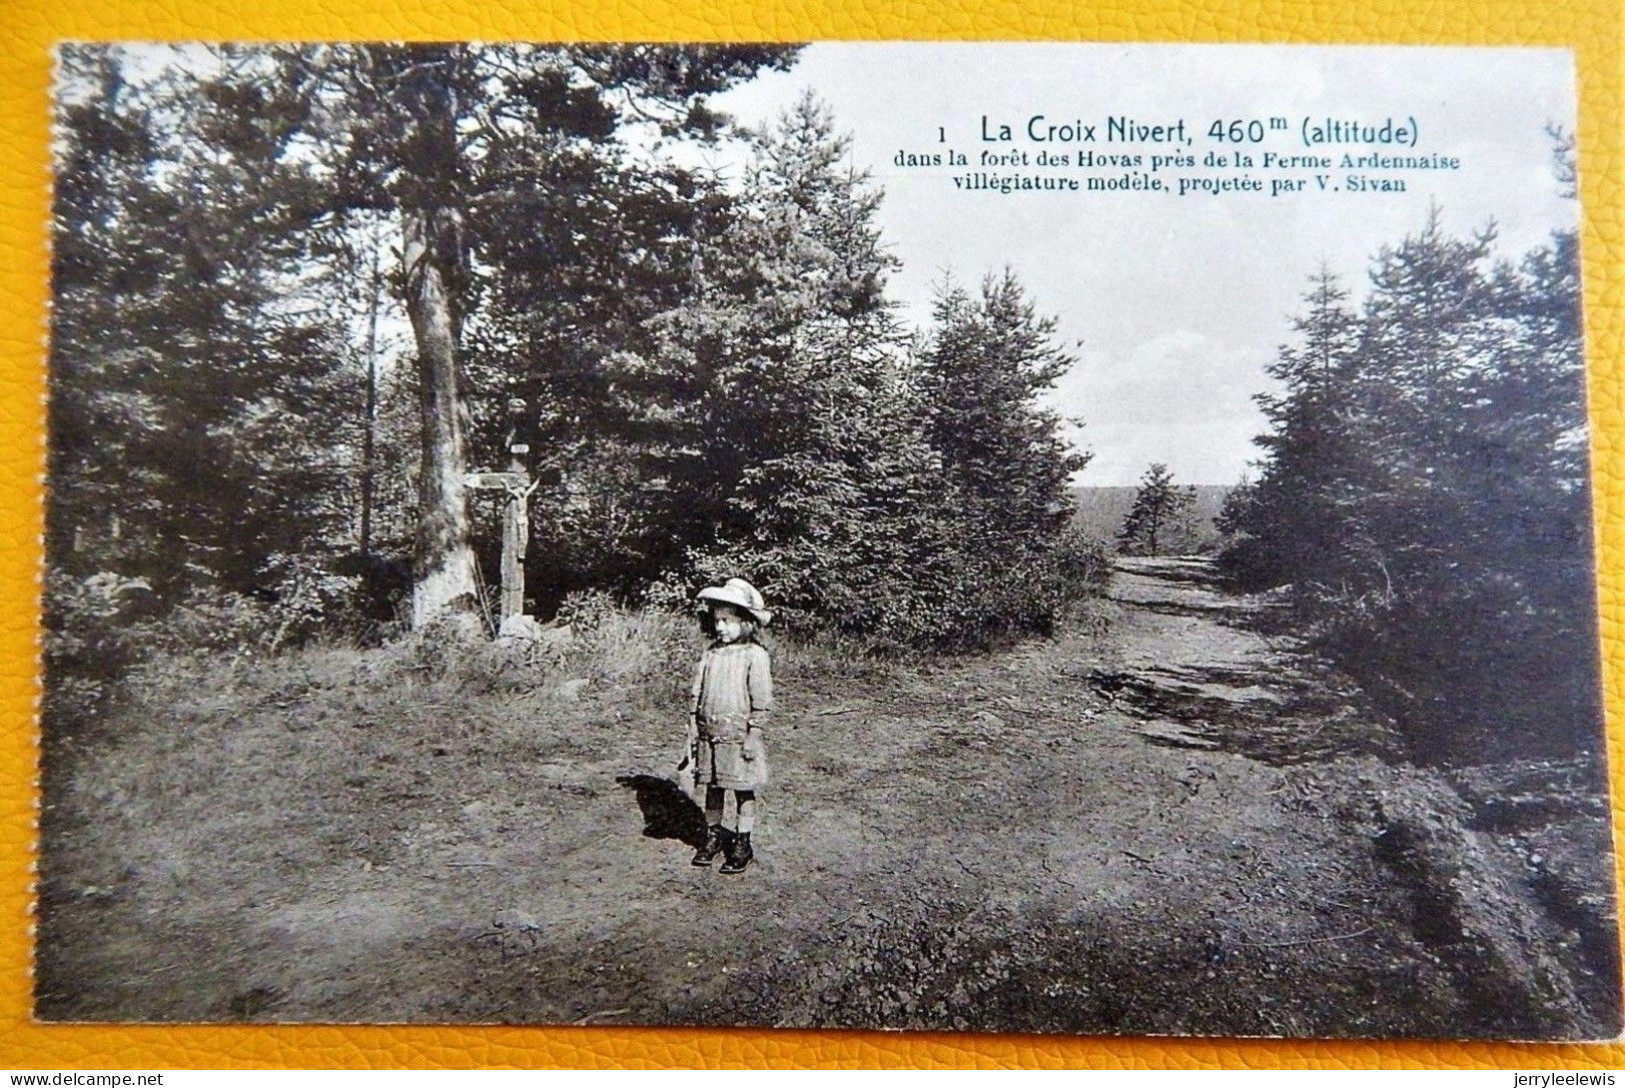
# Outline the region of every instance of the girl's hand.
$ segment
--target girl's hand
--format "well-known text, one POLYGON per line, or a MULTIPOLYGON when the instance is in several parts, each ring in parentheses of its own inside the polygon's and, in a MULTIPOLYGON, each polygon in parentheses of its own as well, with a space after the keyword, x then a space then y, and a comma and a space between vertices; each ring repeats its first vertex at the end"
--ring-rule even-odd
POLYGON ((691 721, 679 762, 676 769, 678 773, 691 770, 697 766, 697 755, 698 738, 697 727, 691 721))

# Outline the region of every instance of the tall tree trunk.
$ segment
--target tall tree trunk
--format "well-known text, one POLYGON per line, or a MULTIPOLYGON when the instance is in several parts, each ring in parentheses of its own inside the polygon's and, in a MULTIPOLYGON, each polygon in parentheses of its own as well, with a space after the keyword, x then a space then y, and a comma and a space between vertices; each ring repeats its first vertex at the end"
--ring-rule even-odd
POLYGON ((381 295, 383 288, 380 259, 381 240, 372 238, 367 345, 367 365, 361 471, 360 554, 364 559, 370 556, 372 511, 374 499, 374 467, 377 420, 377 329, 381 295))
POLYGON ((418 485, 419 509, 415 543, 412 621, 415 630, 447 612, 471 615, 476 607, 475 561, 469 544, 470 526, 464 482, 466 413, 459 392, 457 348, 460 327, 462 236, 458 202, 460 167, 456 128, 460 46, 413 46, 400 49, 384 46, 379 54, 382 75, 397 82, 405 109, 399 189, 403 244, 405 302, 416 342, 420 394, 422 455, 418 485))
POLYGON ((417 345, 422 425, 422 457, 419 479, 419 514, 415 545, 412 627, 419 628, 448 609, 471 612, 476 602, 474 559, 469 543, 469 516, 463 479, 466 472, 465 413, 458 389, 455 320, 439 255, 445 251, 437 242, 452 215, 443 208, 403 208, 404 259, 406 266, 406 305, 417 345))

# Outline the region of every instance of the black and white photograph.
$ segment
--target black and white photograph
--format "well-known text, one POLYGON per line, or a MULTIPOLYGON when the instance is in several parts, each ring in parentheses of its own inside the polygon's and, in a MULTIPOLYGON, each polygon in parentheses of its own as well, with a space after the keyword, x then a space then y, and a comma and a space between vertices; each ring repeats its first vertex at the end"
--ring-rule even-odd
POLYGON ((1620 958, 1600 663, 1582 305, 1573 56, 1564 49, 1015 43, 110 43, 61 44, 54 91, 40 831, 33 1011, 40 1022, 646 1025, 1195 1036, 1602 1040, 1621 1035, 1620 958))

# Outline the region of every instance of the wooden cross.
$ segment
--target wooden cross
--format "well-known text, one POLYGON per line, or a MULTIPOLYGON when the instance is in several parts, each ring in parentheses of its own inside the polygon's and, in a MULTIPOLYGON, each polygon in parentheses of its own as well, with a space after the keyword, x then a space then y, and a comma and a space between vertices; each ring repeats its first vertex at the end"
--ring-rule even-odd
POLYGON ((464 485, 471 490, 504 492, 506 496, 503 518, 499 623, 524 612, 524 559, 528 544, 528 500, 540 482, 531 480, 523 459, 530 449, 528 444, 520 440, 520 416, 525 409, 525 401, 515 398, 508 403, 512 424, 507 441, 510 457, 509 471, 474 473, 464 476, 464 485))

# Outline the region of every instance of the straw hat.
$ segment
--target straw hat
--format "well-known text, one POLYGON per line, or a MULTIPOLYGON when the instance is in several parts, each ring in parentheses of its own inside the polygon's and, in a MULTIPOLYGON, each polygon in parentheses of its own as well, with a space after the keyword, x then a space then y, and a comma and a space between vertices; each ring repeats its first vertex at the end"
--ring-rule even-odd
POLYGON ((765 602, 760 592, 746 580, 737 577, 728 579, 722 587, 708 587, 698 592, 697 601, 729 604, 749 613, 763 626, 769 625, 773 613, 765 607, 765 602))

